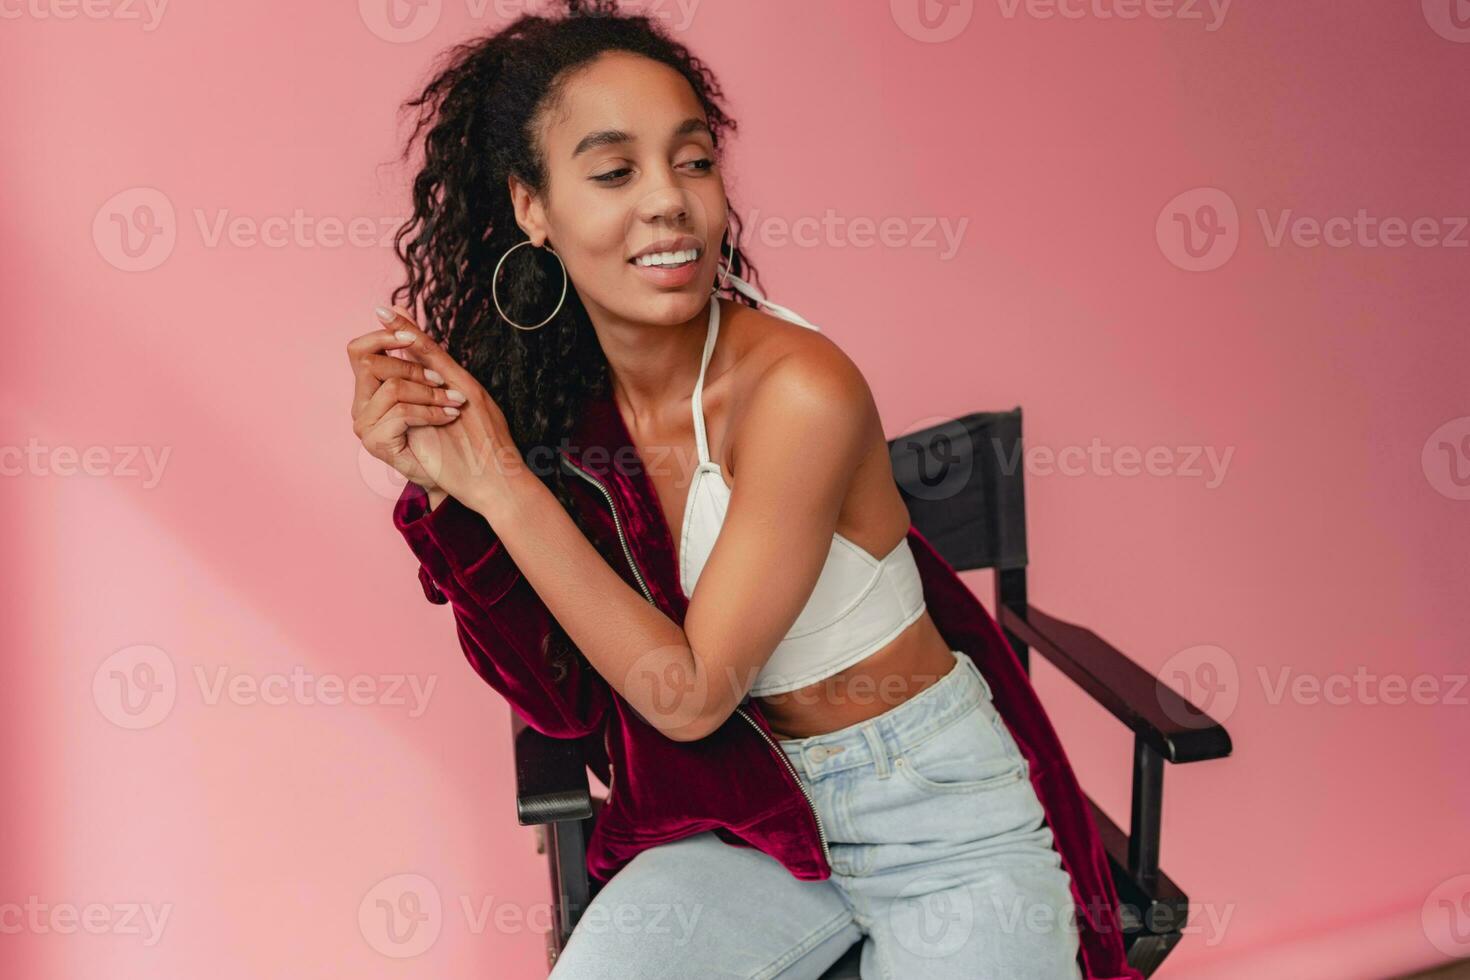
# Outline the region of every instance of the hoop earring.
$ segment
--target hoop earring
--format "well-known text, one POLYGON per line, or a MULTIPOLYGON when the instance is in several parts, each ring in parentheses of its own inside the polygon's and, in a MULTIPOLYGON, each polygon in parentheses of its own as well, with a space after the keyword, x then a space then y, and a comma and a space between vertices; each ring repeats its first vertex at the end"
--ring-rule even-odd
MULTIPOLYGON (((711 295, 715 295, 722 289, 726 288, 726 283, 731 272, 733 260, 733 247, 731 253, 726 262, 724 271, 711 289, 711 295)), ((723 256, 725 237, 723 234, 720 246, 720 251, 723 256)))
POLYGON ((507 257, 518 248, 533 243, 528 239, 514 245, 504 253, 498 262, 492 278, 492 299, 500 316, 512 326, 520 330, 533 331, 541 328, 553 318, 560 310, 566 297, 568 281, 567 273, 564 263, 549 245, 544 249, 556 257, 561 268, 563 280, 560 297, 553 311, 539 323, 533 326, 525 326, 515 321, 507 315, 500 303, 496 290, 500 271, 507 257))

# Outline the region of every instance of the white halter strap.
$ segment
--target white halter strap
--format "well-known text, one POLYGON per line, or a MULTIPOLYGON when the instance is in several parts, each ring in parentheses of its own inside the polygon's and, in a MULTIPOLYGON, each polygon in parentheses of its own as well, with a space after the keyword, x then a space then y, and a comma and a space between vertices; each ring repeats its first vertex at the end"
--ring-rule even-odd
MULTIPOLYGON (((717 296, 712 295, 710 299, 710 310, 706 339, 702 353, 699 374, 691 401, 698 456, 701 463, 709 462, 709 457, 702 405, 702 391, 707 368, 716 342, 720 321, 720 302, 717 296)), ((758 288, 733 274, 726 274, 726 281, 736 289, 767 309, 774 315, 820 333, 820 328, 789 308, 768 301, 758 288)))

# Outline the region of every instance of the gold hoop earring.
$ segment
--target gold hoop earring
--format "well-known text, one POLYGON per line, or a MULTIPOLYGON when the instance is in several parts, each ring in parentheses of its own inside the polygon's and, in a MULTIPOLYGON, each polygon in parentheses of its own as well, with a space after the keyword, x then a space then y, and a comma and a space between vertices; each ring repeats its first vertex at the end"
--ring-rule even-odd
POLYGON ((503 254, 497 265, 492 278, 492 299, 500 316, 509 324, 520 330, 533 331, 541 328, 557 315, 563 304, 567 293, 568 279, 565 264, 549 245, 544 249, 556 257, 561 268, 563 280, 560 297, 553 311, 538 324, 528 327, 517 322, 508 316, 499 301, 496 287, 501 269, 507 257, 518 248, 533 243, 528 239, 514 245, 503 254))

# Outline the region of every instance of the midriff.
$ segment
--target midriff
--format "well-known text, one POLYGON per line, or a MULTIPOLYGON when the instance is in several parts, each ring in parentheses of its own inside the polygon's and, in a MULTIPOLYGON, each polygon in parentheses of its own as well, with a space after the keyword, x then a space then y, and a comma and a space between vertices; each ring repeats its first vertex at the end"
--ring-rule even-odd
POLYGON ((832 732, 881 715, 935 683, 956 666, 956 659, 926 610, 914 622, 888 644, 852 666, 822 680, 785 693, 756 697, 777 739, 803 738, 832 732))

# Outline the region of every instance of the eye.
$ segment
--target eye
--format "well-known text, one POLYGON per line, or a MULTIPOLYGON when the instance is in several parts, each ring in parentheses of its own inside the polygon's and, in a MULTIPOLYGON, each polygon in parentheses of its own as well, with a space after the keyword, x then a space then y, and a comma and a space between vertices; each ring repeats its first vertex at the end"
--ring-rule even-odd
MULTIPOLYGON (((606 184, 612 184, 618 182, 625 175, 631 172, 631 168, 623 167, 602 174, 594 175, 589 179, 606 184)), ((710 172, 714 166, 714 162, 707 158, 700 158, 681 165, 695 168, 695 172, 702 174, 710 172)))

